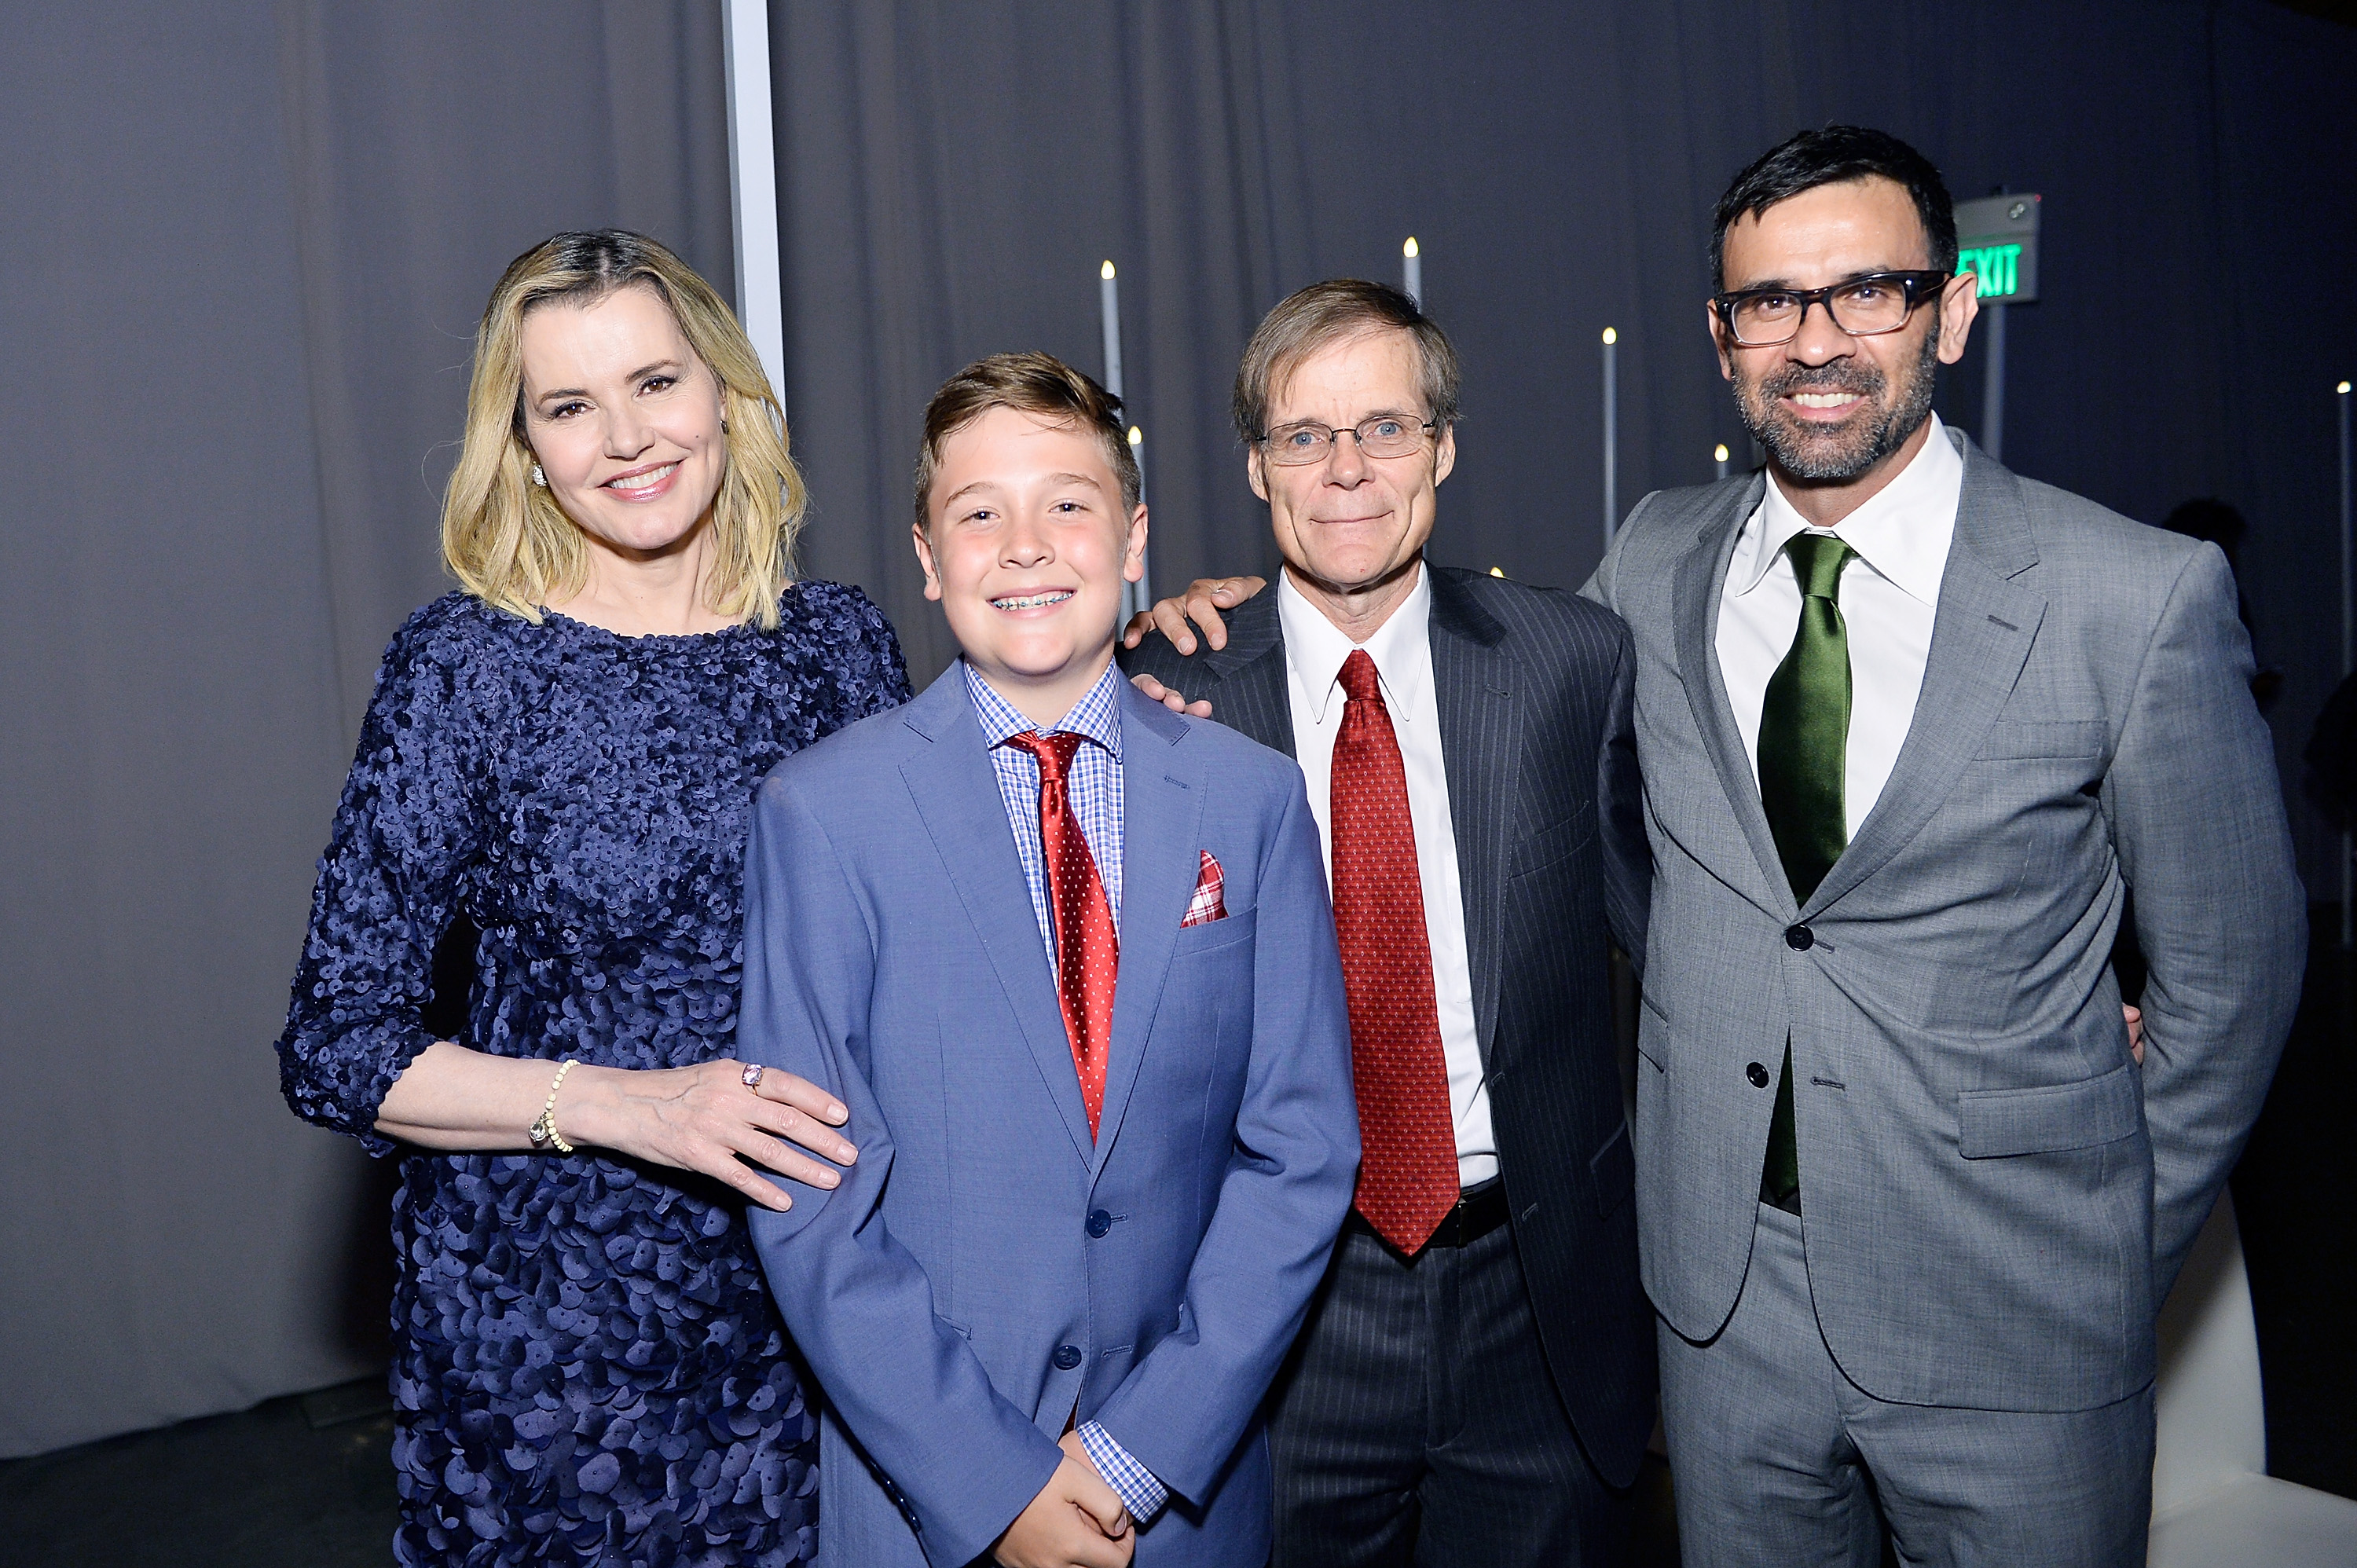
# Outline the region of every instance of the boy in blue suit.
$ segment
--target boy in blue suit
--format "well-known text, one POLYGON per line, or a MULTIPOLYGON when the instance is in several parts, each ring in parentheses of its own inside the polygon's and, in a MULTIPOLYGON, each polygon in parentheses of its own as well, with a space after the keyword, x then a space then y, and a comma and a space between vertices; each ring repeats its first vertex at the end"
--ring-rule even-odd
POLYGON ((1113 402, 1091 381, 1045 355, 997 355, 962 371, 931 401, 918 472, 916 551, 964 655, 909 705, 855 725, 784 762, 761 786, 748 854, 742 1058, 801 1073, 844 1101, 858 1156, 832 1190, 787 1182, 791 1208, 754 1213, 755 1237, 787 1323, 825 1391, 819 1554, 823 1564, 892 1565, 1182 1563, 1260 1568, 1270 1548, 1270 1478, 1257 1408, 1302 1319, 1350 1201, 1359 1153, 1344 994, 1316 827, 1295 765, 1223 727, 1189 721, 1132 691, 1112 663, 1123 583, 1141 575, 1147 515, 1113 402))

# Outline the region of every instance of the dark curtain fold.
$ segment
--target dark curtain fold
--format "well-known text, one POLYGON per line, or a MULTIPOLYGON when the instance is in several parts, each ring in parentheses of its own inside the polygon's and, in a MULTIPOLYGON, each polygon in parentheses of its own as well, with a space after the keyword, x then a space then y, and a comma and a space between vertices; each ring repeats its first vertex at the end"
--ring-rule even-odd
POLYGON ((361 5, 289 0, 278 5, 19 8, 0 61, 12 138, 0 178, 5 425, 20 438, 0 604, 0 1455, 39 1451, 382 1369, 388 1173, 286 1112, 272 1058, 318 854, 381 650, 404 615, 447 586, 436 555, 439 488, 456 454, 473 325, 504 263, 555 229, 624 224, 663 237, 726 292, 734 289, 718 6, 706 3, 361 5))
POLYGON ((387 638, 402 614, 445 588, 436 536, 440 491, 456 457, 474 327, 500 269, 529 246, 556 231, 621 225, 662 238, 730 297, 736 288, 717 5, 610 0, 596 5, 348 5, 323 0, 278 0, 277 72, 305 329, 302 340, 342 689, 353 729, 387 638))
MULTIPOLYGON (((2201 493, 2237 501, 2254 522, 2242 569, 2266 658, 2287 672, 2274 720, 2288 773, 2338 668, 2333 382, 2357 371, 2352 30, 2250 0, 2093 5, 1751 0, 1437 6, 1308 0, 1058 0, 999 5, 797 0, 770 6, 788 332, 785 394, 815 502, 804 568, 864 585, 894 616, 921 680, 951 651, 909 555, 909 475, 922 403, 940 380, 983 352, 1039 347, 1098 371, 1097 264, 1119 265, 1131 414, 1143 429, 1157 585, 1271 561, 1224 410, 1235 360, 1258 317, 1292 287, 1339 273, 1397 279, 1404 238, 1422 242, 1426 297, 1465 355, 1467 414, 1435 553, 1528 580, 1576 585, 1602 550, 1600 330, 1620 333, 1620 499, 1707 478, 1715 442, 1745 450, 1702 331, 1708 205, 1738 166, 1795 128, 1839 118, 1885 125, 1929 151, 1964 197, 2002 185, 2046 195, 2045 300, 2012 316, 2007 460, 2147 521, 2201 493)), ((434 546, 438 492, 458 435, 472 325, 501 265, 551 231, 620 223, 656 233, 734 294, 716 3, 149 4, 19 10, 0 65, 11 130, 0 231, 0 425, 18 439, 0 626, 0 1455, 30 1452, 327 1382, 381 1365, 382 1197, 351 1149, 285 1112, 271 1058, 312 871, 379 652, 404 613, 444 588, 434 546)), ((2310 886, 2334 888, 2330 826, 2295 804, 2310 886)), ((1978 429, 1978 350, 1943 391, 1944 413, 1978 429)))
MULTIPOLYGON (((1427 303, 1458 341, 1468 371, 1458 467, 1441 493, 1438 557, 1566 587, 1583 581, 1603 551, 1601 330, 1620 334, 1620 507, 1654 487, 1707 480, 1717 443, 1749 456, 1703 329, 1710 206, 1736 169, 1793 130, 1840 119, 1888 127, 1931 153, 1960 198, 2007 188, 2046 196, 2045 299, 2011 312, 2006 456, 2013 467, 2149 521, 2201 494, 2239 500, 2255 523, 2242 567, 2267 660, 2288 677, 2274 719, 2295 796, 2300 746, 2338 671, 2331 385, 2357 361, 2351 294, 2357 208, 2342 195, 2357 146, 2338 86, 2357 65, 2357 31, 2252 0, 2060 8, 2015 1, 1867 7, 1848 0, 1669 0, 1652 5, 1422 6, 1308 0, 1050 1, 989 6, 877 3, 772 5, 791 407, 815 501, 808 568, 863 583, 895 617, 920 678, 951 654, 909 554, 907 484, 924 398, 960 364, 993 349, 1041 347, 1098 371, 1096 265, 1120 266, 1127 389, 1145 442, 1156 585, 1268 564, 1266 529, 1224 417, 1229 380, 1250 328, 1286 291, 1325 275, 1400 276, 1402 240, 1420 239, 1427 303)), ((1943 415, 1971 433, 1980 427, 1981 349, 1944 378, 1943 415)), ((2330 824, 2295 800, 2296 829, 2312 883, 2335 887, 2330 824)))
POLYGON ((1128 412, 1142 429, 1157 580, 1172 583, 1234 559, 1243 521, 1221 534, 1210 521, 1233 507, 1237 451, 1226 429, 1224 387, 1251 326, 1308 264, 1297 129, 1286 81, 1289 34, 1274 13, 1211 5, 992 7, 787 5, 771 8, 787 312, 787 401, 815 502, 802 553, 806 570, 863 583, 894 618, 920 680, 943 666, 952 650, 937 612, 921 599, 909 546, 909 478, 923 405, 942 379, 974 357, 1010 347, 1042 348, 1101 375, 1098 264, 1111 258, 1120 270, 1128 412))

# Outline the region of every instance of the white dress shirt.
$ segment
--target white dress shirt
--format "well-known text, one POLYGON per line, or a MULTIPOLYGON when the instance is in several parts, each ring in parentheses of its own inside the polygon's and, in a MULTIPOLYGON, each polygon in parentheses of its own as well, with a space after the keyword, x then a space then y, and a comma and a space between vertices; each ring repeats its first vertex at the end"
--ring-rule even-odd
POLYGON ((1459 869, 1442 752, 1431 660, 1429 579, 1421 564, 1411 594, 1364 644, 1354 644, 1278 572, 1277 604, 1286 657, 1296 749, 1331 882, 1330 768, 1346 701, 1339 683, 1340 670, 1354 649, 1362 648, 1373 662, 1402 757, 1415 838, 1462 1187, 1496 1176, 1499 1169, 1473 1005, 1459 869))
POLYGON ((1803 599, 1785 544, 1802 532, 1832 532, 1857 552, 1841 574, 1836 596, 1846 631, 1853 692, 1845 773, 1846 832, 1852 839, 1885 788, 1911 723, 1932 642, 1935 613, 1960 499, 1964 466, 1936 415, 1932 415, 1928 438, 1915 457, 1882 490, 1830 530, 1815 529, 1793 508, 1770 473, 1762 503, 1742 525, 1723 588, 1716 649, 1732 711, 1757 779, 1759 734, 1767 685, 1792 646, 1803 599))

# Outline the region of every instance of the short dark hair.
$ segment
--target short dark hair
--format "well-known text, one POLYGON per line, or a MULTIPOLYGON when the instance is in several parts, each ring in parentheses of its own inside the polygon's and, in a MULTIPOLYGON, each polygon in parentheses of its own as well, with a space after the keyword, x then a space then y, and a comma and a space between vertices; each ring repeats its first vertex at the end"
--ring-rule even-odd
POLYGON ((915 470, 914 502, 918 526, 930 527, 929 495, 948 437, 995 408, 1009 408, 1099 437, 1121 489, 1124 524, 1140 502, 1142 487, 1139 467, 1125 434, 1120 416, 1122 402, 1084 373, 1043 352, 1030 351, 991 355, 961 370, 937 391, 926 408, 923 439, 915 470))
POLYGON ((1714 290, 1725 289, 1724 252, 1726 231, 1746 214, 1755 218, 1775 204, 1822 186, 1876 177, 1887 178, 1903 187, 1913 201, 1928 238, 1930 267, 1953 272, 1959 253, 1953 199, 1935 165, 1911 146, 1888 133, 1858 126, 1829 124, 1819 130, 1803 131, 1771 149, 1740 172, 1717 204, 1711 240, 1710 261, 1714 290))
POLYGON ((1232 397, 1232 414, 1239 437, 1248 445, 1264 439, 1272 390, 1314 353, 1330 344, 1369 329, 1394 328, 1408 331, 1419 352, 1421 389, 1429 418, 1444 430, 1458 420, 1460 381, 1458 361, 1446 333, 1405 293, 1381 283, 1345 278, 1313 284, 1296 292, 1269 311, 1248 342, 1240 365, 1232 397))

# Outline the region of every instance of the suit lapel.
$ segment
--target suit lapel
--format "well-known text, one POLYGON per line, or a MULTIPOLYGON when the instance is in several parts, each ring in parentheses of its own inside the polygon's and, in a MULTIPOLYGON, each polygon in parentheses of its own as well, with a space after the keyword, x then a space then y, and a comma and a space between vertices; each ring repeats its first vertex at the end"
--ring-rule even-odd
POLYGON ((1124 798, 1123 899, 1118 973, 1105 1086, 1092 1166, 1101 1168, 1126 1114, 1180 927, 1200 872, 1201 821, 1205 781, 1193 757, 1176 745, 1190 723, 1124 684, 1121 694, 1124 798))
MULTIPOLYGON (((1715 646, 1723 587, 1740 528, 1763 499, 1764 476, 1739 491, 1706 524, 1674 572, 1673 600, 1679 675, 1706 750, 1719 778, 1724 794, 1752 851, 1761 877, 1749 887, 1749 896, 1762 906, 1791 915, 1794 903, 1766 817, 1755 774, 1732 712, 1715 646)), ((1740 875, 1739 865, 1715 868, 1730 876, 1740 875)))
POLYGON ((1292 757, 1296 756, 1288 680, 1277 609, 1277 595, 1273 585, 1230 614, 1230 638, 1226 648, 1202 655, 1205 669, 1216 682, 1213 719, 1292 757))
POLYGON ((1501 646, 1506 632, 1462 585, 1426 564, 1432 587, 1429 646, 1452 831, 1456 844, 1478 1038, 1488 1070, 1500 1072, 1507 1064, 1492 1059, 1502 949, 1503 881, 1523 751, 1523 714, 1515 694, 1511 665, 1501 646))
POLYGON ((1083 1164, 1092 1160, 1092 1141, 1068 1033, 1004 804, 959 663, 954 661, 924 693, 899 711, 909 727, 930 741, 901 764, 901 774, 978 939, 995 970, 1044 1081, 1083 1164))
POLYGON ((1823 909, 1878 870, 1917 834, 1953 789, 2018 679, 2046 607, 2044 597, 2010 580, 2039 561, 2017 478, 1960 436, 1966 464, 1952 548, 1943 573, 1932 644, 1908 735, 1874 809, 1801 913, 1804 918, 1823 909))

